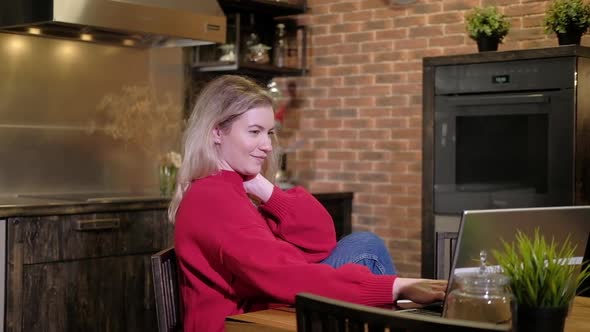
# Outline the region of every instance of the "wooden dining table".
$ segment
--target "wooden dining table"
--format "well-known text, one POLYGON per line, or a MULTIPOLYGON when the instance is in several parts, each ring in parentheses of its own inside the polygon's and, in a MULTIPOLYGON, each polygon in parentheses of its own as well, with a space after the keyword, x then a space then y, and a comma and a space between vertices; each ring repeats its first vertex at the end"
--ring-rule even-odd
MULTIPOLYGON (((288 331, 293 332, 297 330, 295 309, 292 307, 278 307, 276 308, 236 315, 227 317, 225 321, 226 332, 286 332, 288 331)), ((566 320, 564 332, 590 332, 590 297, 575 297, 573 307, 566 320)))

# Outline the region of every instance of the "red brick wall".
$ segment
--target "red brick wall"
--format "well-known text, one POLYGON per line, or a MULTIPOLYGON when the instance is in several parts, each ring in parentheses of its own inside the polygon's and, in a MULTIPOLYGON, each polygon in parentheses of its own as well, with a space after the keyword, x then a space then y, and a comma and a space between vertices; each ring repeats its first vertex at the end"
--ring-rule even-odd
POLYGON ((390 0, 308 0, 309 12, 299 18, 310 28, 310 55, 308 76, 288 80, 297 82, 300 104, 288 110, 288 115, 282 135, 282 144, 287 145, 301 138, 306 143, 289 156, 289 168, 304 185, 314 192, 351 191, 355 193, 353 212, 353 229, 374 231, 386 240, 401 276, 419 276, 421 261, 421 188, 422 58, 426 56, 472 53, 477 51, 475 42, 466 35, 464 21, 465 12, 474 6, 497 5, 511 20, 511 30, 499 50, 506 50, 557 46, 556 36, 545 34, 541 25, 547 1, 521 0, 417 0, 411 5, 390 5, 390 0))

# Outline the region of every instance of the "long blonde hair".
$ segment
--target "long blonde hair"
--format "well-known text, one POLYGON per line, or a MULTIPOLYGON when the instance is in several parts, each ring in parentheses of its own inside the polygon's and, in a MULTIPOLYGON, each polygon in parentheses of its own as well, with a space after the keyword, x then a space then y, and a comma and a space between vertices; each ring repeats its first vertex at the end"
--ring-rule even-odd
MULTIPOLYGON (((171 223, 175 223, 175 217, 184 194, 193 180, 199 179, 219 172, 218 162, 219 158, 212 137, 212 132, 216 127, 226 132, 230 131, 233 122, 245 112, 255 107, 268 106, 273 107, 273 100, 267 91, 255 82, 243 77, 231 75, 224 75, 213 80, 206 85, 201 92, 189 118, 183 138, 183 160, 177 175, 176 187, 168 211, 168 216, 171 223)), ((277 158, 274 150, 269 155, 263 167, 264 175, 273 182, 277 166, 277 158)))

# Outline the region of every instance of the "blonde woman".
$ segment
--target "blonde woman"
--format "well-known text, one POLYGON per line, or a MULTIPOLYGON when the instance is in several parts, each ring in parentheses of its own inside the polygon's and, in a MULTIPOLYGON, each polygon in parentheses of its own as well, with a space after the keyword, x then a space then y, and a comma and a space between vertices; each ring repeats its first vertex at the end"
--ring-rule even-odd
POLYGON ((271 174, 275 167, 273 147, 275 121, 272 100, 265 90, 250 80, 236 76, 222 76, 209 83, 200 94, 188 123, 184 139, 184 160, 179 171, 177 188, 169 209, 170 220, 175 223, 175 247, 181 270, 181 291, 184 307, 184 331, 223 331, 225 316, 266 308, 269 303, 293 304, 296 293, 308 292, 361 304, 378 305, 391 303, 400 298, 407 298, 423 303, 443 299, 446 282, 421 279, 396 278, 394 266, 382 240, 371 233, 354 233, 337 242, 333 222, 329 214, 315 198, 301 187, 283 191, 271 183, 263 174, 271 174))

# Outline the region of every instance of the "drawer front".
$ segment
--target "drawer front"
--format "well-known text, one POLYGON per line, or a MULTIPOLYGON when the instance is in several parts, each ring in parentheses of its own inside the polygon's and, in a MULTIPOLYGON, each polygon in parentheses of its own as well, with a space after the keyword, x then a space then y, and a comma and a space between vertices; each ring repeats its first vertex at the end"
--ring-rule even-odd
POLYGON ((164 247, 168 242, 166 214, 165 210, 142 211, 107 213, 99 213, 57 216, 28 217, 11 219, 9 236, 14 236, 15 243, 21 243, 23 250, 23 264, 83 259, 154 252, 164 247))
POLYGON ((79 260, 28 265, 24 266, 22 277, 23 291, 21 295, 22 303, 21 328, 13 331, 71 331, 98 332, 157 331, 156 315, 150 264, 150 254, 109 257, 86 260, 79 260))

